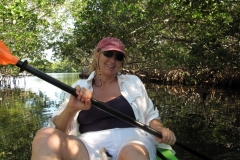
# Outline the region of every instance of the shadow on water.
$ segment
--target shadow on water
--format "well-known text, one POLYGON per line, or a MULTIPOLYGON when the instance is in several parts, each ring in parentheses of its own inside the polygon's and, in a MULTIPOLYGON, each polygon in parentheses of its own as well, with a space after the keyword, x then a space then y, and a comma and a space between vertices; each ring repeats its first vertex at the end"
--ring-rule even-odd
MULTIPOLYGON (((146 84, 149 95, 155 105, 158 109, 163 123, 174 131, 177 137, 178 141, 196 150, 216 159, 240 159, 240 93, 237 91, 212 88, 181 87, 177 86, 165 86, 154 84, 146 84)), ((16 160, 14 159, 26 160, 30 159, 31 151, 31 142, 37 130, 47 125, 48 119, 52 113, 63 101, 65 94, 66 93, 36 77, 26 77, 21 79, 15 79, 13 84, 8 88, 1 88, 0 93, 0 160, 16 160)), ((49 74, 52 76, 69 85, 75 82, 78 78, 78 74, 49 74)), ((200 159, 176 146, 172 146, 177 153, 177 157, 181 160, 200 159)))
MULTIPOLYGON (((214 88, 205 88, 170 86, 164 86, 153 84, 148 84, 146 87, 154 103, 159 110, 162 120, 166 126, 172 129, 175 133, 179 142, 183 143, 188 146, 215 159, 226 159, 224 160, 240 159, 240 133, 239 135, 240 127, 240 91, 225 90, 214 88)), ((200 159, 175 146, 173 146, 177 153, 177 158, 187 160, 200 159)))

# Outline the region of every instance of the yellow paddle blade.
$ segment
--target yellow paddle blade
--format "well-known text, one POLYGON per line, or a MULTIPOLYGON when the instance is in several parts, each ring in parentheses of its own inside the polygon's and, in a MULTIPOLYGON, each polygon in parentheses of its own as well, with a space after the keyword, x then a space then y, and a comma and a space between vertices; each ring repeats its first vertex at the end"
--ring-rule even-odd
POLYGON ((4 43, 0 40, 0 64, 2 65, 6 65, 11 64, 16 65, 19 59, 11 54, 11 52, 4 43))

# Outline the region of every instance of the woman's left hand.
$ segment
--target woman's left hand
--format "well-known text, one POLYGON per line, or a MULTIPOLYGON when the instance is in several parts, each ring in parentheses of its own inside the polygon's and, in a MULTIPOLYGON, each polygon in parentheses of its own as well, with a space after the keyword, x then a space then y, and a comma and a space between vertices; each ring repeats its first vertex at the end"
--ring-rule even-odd
POLYGON ((162 123, 157 119, 153 119, 150 123, 150 125, 149 123, 150 127, 158 131, 162 134, 162 138, 155 137, 158 143, 164 143, 169 145, 173 145, 176 141, 176 138, 174 133, 168 128, 164 128, 162 123))
POLYGON ((161 139, 157 137, 156 138, 157 142, 160 143, 164 143, 170 145, 174 145, 175 141, 176 143, 176 138, 174 133, 168 128, 161 127, 163 128, 159 128, 158 130, 162 135, 162 139, 161 139))

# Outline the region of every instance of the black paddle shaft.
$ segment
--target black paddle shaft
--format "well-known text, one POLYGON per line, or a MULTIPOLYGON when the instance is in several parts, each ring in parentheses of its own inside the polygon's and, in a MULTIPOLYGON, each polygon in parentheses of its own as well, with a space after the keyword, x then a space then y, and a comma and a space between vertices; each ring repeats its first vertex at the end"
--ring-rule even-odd
MULTIPOLYGON (((110 107, 102 102, 99 101, 93 98, 91 98, 91 103, 96 107, 99 109, 100 109, 109 114, 113 115, 113 116, 122 120, 128 123, 145 131, 159 138, 162 138, 162 134, 156 130, 128 116, 117 110, 110 107)), ((21 71, 25 70, 55 86, 75 96, 77 96, 75 89, 52 77, 43 72, 34 68, 27 64, 29 63, 26 61, 23 62, 19 60, 16 65, 17 66, 20 68, 20 72, 21 71)), ((174 144, 197 156, 205 160, 213 160, 213 159, 196 151, 191 148, 190 148, 179 142, 177 142, 174 144)))

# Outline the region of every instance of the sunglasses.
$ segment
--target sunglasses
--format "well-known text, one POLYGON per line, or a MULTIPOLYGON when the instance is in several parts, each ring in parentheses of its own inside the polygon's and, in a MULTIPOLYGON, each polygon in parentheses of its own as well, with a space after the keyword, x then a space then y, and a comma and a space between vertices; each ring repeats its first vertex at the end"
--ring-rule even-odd
POLYGON ((123 61, 124 57, 125 56, 121 53, 120 52, 115 54, 114 53, 113 51, 107 51, 103 52, 103 55, 108 58, 112 58, 114 55, 115 60, 119 61, 123 61))

